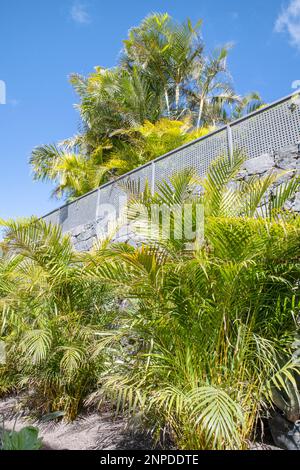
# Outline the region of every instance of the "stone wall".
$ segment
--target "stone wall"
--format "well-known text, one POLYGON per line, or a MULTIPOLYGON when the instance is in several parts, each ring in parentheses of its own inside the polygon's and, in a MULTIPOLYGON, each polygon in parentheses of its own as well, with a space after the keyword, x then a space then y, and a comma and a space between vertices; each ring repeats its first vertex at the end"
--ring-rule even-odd
MULTIPOLYGON (((247 181, 253 175, 265 176, 271 172, 282 173, 285 171, 287 172, 279 178, 275 184, 273 190, 279 185, 296 175, 300 176, 300 149, 298 145, 293 145, 282 150, 262 155, 259 157, 246 161, 242 172, 239 174, 238 179, 247 181)), ((69 232, 71 237, 72 242, 76 250, 81 251, 89 251, 97 240, 99 232, 108 230, 104 225, 104 220, 100 218, 91 223, 79 226, 69 232)), ((111 241, 135 243, 140 240, 132 231, 128 225, 119 230, 111 241)), ((294 211, 300 213, 300 190, 293 199, 286 204, 286 208, 294 211)))
MULTIPOLYGON (((246 162, 243 170, 238 178, 246 181, 255 174, 261 177, 267 176, 269 173, 282 174, 282 176, 275 182, 273 190, 281 184, 290 180, 294 176, 296 175, 300 177, 300 149, 298 145, 293 145, 282 150, 274 152, 271 154, 265 154, 247 161, 246 162)), ((285 208, 300 213, 300 190, 291 201, 287 203, 285 208)))

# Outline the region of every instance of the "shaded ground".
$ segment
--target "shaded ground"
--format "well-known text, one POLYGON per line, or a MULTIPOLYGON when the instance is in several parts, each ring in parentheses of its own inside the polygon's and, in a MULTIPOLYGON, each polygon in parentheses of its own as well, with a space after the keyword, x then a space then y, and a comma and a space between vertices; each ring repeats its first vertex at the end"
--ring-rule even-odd
MULTIPOLYGON (((154 444, 150 437, 139 432, 136 433, 129 429, 128 424, 125 418, 116 418, 115 420, 109 412, 101 413, 91 412, 79 415, 77 419, 71 423, 51 421, 47 423, 29 417, 17 411, 22 410, 21 399, 17 397, 11 397, 0 400, 0 423, 3 417, 6 430, 12 430, 15 424, 15 429, 18 430, 25 426, 32 425, 40 429, 39 437, 43 439, 44 449, 55 450, 136 450, 149 450, 155 448, 154 444)), ((279 450, 268 438, 266 443, 250 443, 250 450, 279 450)))
POLYGON ((138 449, 147 450, 153 448, 153 443, 150 438, 145 435, 129 430, 125 419, 121 418, 113 419, 110 413, 100 414, 96 412, 87 413, 79 416, 74 422, 70 423, 56 422, 52 421, 47 423, 31 419, 29 417, 17 415, 17 422, 16 419, 16 410, 20 400, 17 398, 8 398, 0 401, 0 414, 4 417, 6 430, 11 430, 16 422, 15 430, 18 430, 25 426, 32 425, 38 427, 40 431, 40 437, 42 437, 45 449, 61 450, 65 449, 74 450, 111 450, 138 449))

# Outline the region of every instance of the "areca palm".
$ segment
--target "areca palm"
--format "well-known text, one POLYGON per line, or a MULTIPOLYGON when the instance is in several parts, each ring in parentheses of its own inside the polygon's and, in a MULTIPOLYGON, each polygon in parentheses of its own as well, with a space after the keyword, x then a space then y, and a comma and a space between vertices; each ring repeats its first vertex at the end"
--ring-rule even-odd
POLYGON ((82 195, 106 182, 109 170, 104 164, 103 159, 103 152, 108 146, 103 143, 88 157, 75 151, 70 151, 69 146, 59 145, 61 146, 51 145, 47 145, 38 147, 33 150, 30 160, 34 173, 34 178, 38 180, 47 180, 57 183, 52 194, 58 197, 67 196, 69 200, 82 195))
POLYGON ((77 75, 71 76, 71 82, 81 98, 81 103, 78 107, 82 118, 87 127, 98 133, 99 136, 112 136, 113 133, 122 129, 126 129, 140 125, 146 120, 154 122, 158 119, 161 114, 162 105, 159 91, 152 87, 147 78, 147 73, 142 73, 137 67, 133 67, 130 72, 124 69, 117 67, 114 69, 104 69, 100 67, 96 67, 96 71, 86 79, 77 75))
POLYGON ((238 119, 261 108, 265 106, 265 104, 261 99, 261 98, 259 94, 260 93, 252 92, 240 98, 240 99, 233 108, 231 112, 230 114, 229 112, 228 120, 233 120, 238 119))
POLYGON ((236 116, 239 110, 240 115, 250 101, 254 111, 254 106, 257 102, 257 106, 261 104, 261 100, 259 94, 250 94, 247 98, 237 95, 234 90, 227 67, 228 47, 224 47, 209 57, 204 57, 200 63, 195 63, 192 75, 193 79, 193 86, 188 86, 186 91, 189 105, 195 116, 196 126, 197 130, 201 124, 215 124, 229 121, 240 116, 236 116))
POLYGON ((194 27, 189 19, 185 22, 181 24, 176 23, 168 14, 152 14, 143 20, 143 22, 137 27, 132 28, 129 33, 129 37, 124 43, 124 52, 122 62, 130 69, 136 66, 147 72, 148 76, 152 82, 157 82, 163 93, 165 100, 166 115, 169 117, 173 116, 178 117, 186 109, 186 105, 183 87, 195 63, 201 59, 203 49, 203 45, 199 35, 199 31, 202 21, 197 22, 194 27))
MULTIPOLYGON (((202 20, 193 25, 189 19, 182 23, 177 23, 167 14, 151 14, 143 20, 140 25, 131 29, 128 37, 125 41, 119 65, 110 69, 95 66, 95 71, 87 77, 76 74, 71 75, 71 82, 80 99, 80 103, 76 106, 80 113, 81 121, 81 133, 57 146, 46 145, 38 147, 33 151, 30 161, 36 179, 47 179, 55 182, 54 195, 65 195, 70 198, 80 196, 117 174, 127 171, 159 155, 155 151, 149 155, 147 142, 144 146, 145 137, 140 130, 145 126, 170 120, 170 126, 175 125, 174 120, 191 122, 191 126, 182 126, 186 135, 181 137, 185 143, 203 130, 227 122, 259 107, 262 103, 258 94, 250 94, 245 97, 238 96, 234 91, 226 65, 228 52, 228 47, 221 48, 219 52, 209 57, 205 51, 200 34, 202 20)), ((166 151, 173 150, 176 146, 177 139, 173 139, 174 147, 168 147, 166 151)))
POLYGON ((190 120, 181 121, 165 119, 161 119, 153 124, 149 121, 135 128, 119 130, 114 133, 116 138, 94 140, 95 146, 94 150, 89 136, 76 136, 72 139, 67 140, 58 145, 47 145, 38 147, 33 150, 30 161, 34 172, 34 179, 53 181, 56 185, 52 194, 57 197, 66 196, 70 200, 97 188, 104 183, 118 175, 123 174, 164 154, 184 144, 209 133, 210 128, 203 128, 198 131, 193 131, 190 120))
POLYGON ((225 46, 215 51, 212 55, 203 56, 201 62, 194 62, 191 78, 186 89, 188 105, 195 115, 196 129, 202 125, 223 123, 231 121, 240 117, 245 113, 251 112, 263 105, 260 95, 257 93, 250 93, 245 96, 240 96, 235 92, 227 65, 229 46, 225 46))
POLYGON ((206 178, 200 182, 204 189, 204 195, 200 196, 200 199, 203 203, 206 216, 237 217, 254 217, 263 216, 270 219, 277 217, 280 210, 284 208, 285 203, 295 194, 299 187, 300 182, 298 177, 293 177, 285 183, 278 185, 277 181, 288 172, 277 173, 273 171, 263 178, 257 175, 252 177, 247 181, 239 180, 238 177, 243 167, 246 158, 239 152, 235 152, 233 158, 221 157, 211 164, 210 169, 206 178))
POLYGON ((86 395, 95 386, 99 372, 103 366, 103 358, 94 354, 97 343, 97 330, 102 328, 110 319, 113 312, 108 312, 111 301, 109 290, 93 280, 82 277, 82 258, 73 251, 69 238, 62 235, 59 228, 46 225, 44 221, 32 219, 25 221, 1 221, 1 225, 6 227, 5 240, 2 244, 5 255, 1 261, 0 306, 0 336, 6 347, 6 363, 0 365, 0 393, 6 393, 12 391, 30 391, 30 402, 35 408, 35 413, 61 412, 68 419, 74 419, 86 395))
MULTIPOLYGON (((146 204, 148 215, 152 204, 163 204, 171 208, 193 202, 204 204, 205 222, 204 240, 187 250, 184 236, 179 242, 172 231, 169 241, 158 237, 136 248, 125 245, 115 245, 106 252, 107 261, 97 262, 97 251, 91 254, 87 271, 120 289, 131 305, 115 332, 111 331, 102 344, 105 349, 110 344, 111 364, 101 378, 101 388, 89 399, 94 402, 105 396, 111 397, 127 413, 140 416, 145 425, 160 431, 163 426, 170 434, 180 448, 244 448, 253 435, 257 418, 268 406, 272 406, 273 389, 285 389, 284 379, 296 388, 294 373, 299 371, 298 360, 290 360, 296 326, 295 319, 299 314, 299 302, 294 295, 299 276, 299 229, 299 218, 277 217, 278 210, 299 186, 297 181, 288 183, 274 195, 273 201, 264 215, 268 218, 261 217, 260 206, 275 180, 250 181, 248 191, 243 184, 229 191, 228 183, 241 167, 243 160, 239 155, 232 160, 220 159, 211 169, 206 182, 202 182, 205 195, 195 196, 199 182, 191 170, 173 177, 167 182, 163 182, 154 196, 147 191, 140 197, 133 196, 133 204, 146 204), (240 195, 250 193, 250 187, 255 191, 256 197, 244 204, 240 195)), ((130 214, 134 220, 135 209, 130 214)), ((150 219, 145 217, 145 227, 150 219)))
POLYGON ((162 118, 154 123, 147 121, 142 125, 122 133, 123 138, 116 142, 105 164, 111 170, 120 174, 130 171, 142 165, 183 145, 207 134, 213 129, 211 128, 202 128, 197 131, 194 130, 190 119, 180 120, 171 120, 166 118, 162 118))
MULTIPOLYGON (((139 194, 136 187, 129 182, 126 187, 130 195, 131 205, 128 213, 133 222, 137 216, 138 228, 149 241, 156 234, 158 238, 162 233, 162 224, 160 219, 160 225, 155 231, 151 225, 153 220, 152 213, 153 207, 167 207, 171 210, 170 215, 173 228, 171 235, 175 233, 174 226, 176 214, 171 211, 178 206, 179 211, 183 211, 185 205, 191 205, 191 225, 195 228, 197 212, 196 208, 202 206, 205 222, 212 217, 230 218, 235 217, 263 217, 271 220, 279 218, 289 217, 288 212, 282 211, 287 201, 292 198, 299 188, 300 183, 298 177, 293 177, 283 184, 277 185, 280 179, 286 172, 279 173, 273 172, 264 177, 254 176, 247 181, 239 180, 239 175, 242 171, 245 159, 241 153, 235 152, 231 159, 222 156, 211 164, 208 174, 203 179, 198 177, 196 172, 191 168, 177 175, 173 175, 168 180, 158 184, 156 193, 152 196, 146 186, 144 193, 139 194)), ((171 236, 168 242, 184 247, 187 242, 191 241, 182 236, 177 240, 171 236)))
MULTIPOLYGON (((171 229, 169 239, 159 236, 137 247, 105 241, 89 254, 75 254, 67 236, 62 237, 60 229, 36 220, 19 223, 2 222, 7 228, 0 267, 1 339, 7 343, 7 364, 0 367, 0 384, 3 392, 30 388, 35 405, 42 411, 65 411, 68 418, 73 418, 82 402, 96 402, 109 396, 118 411, 127 412, 159 435, 164 428, 179 448, 244 448, 255 432, 255 422, 267 406, 272 406, 274 392, 296 388, 295 374, 300 370, 298 360, 292 353, 299 312, 299 300, 296 295, 300 271, 299 218, 279 211, 300 184, 295 179, 274 190, 275 176, 234 185, 229 182, 237 176, 243 163, 241 155, 235 155, 233 159, 221 158, 212 166, 205 181, 200 181, 190 169, 160 184, 157 194, 151 195, 148 189, 138 198, 132 184, 132 204, 143 204, 148 215, 152 204, 181 208, 184 204, 204 206, 205 222, 204 238, 194 237, 197 242, 188 247, 186 237, 177 238, 171 229), (120 313, 107 298, 105 285, 114 289, 114 296, 128 300, 120 313)), ((134 221, 136 212, 133 208, 130 214, 134 221)), ((149 222, 145 215, 144 226, 149 222)))
POLYGON ((260 221, 241 221, 239 225, 235 219, 221 219, 212 224, 207 234, 208 250, 197 250, 193 256, 174 254, 174 250, 167 250, 165 244, 160 248, 114 248, 108 263, 98 267, 96 274, 122 288, 123 295, 130 299, 139 299, 137 304, 132 300, 132 311, 127 314, 116 333, 111 332, 111 365, 102 377, 99 393, 93 396, 93 400, 104 395, 115 399, 119 407, 131 413, 143 415, 147 426, 158 429, 162 427, 169 431, 180 448, 242 448, 251 436, 257 415, 265 404, 271 402, 271 391, 274 386, 282 388, 282 377, 293 381, 292 375, 298 364, 288 362, 282 366, 278 357, 288 356, 292 349, 293 334, 296 328, 293 317, 293 288, 299 273, 299 265, 287 270, 287 263, 280 263, 280 249, 285 245, 284 260, 291 260, 291 254, 299 251, 299 228, 290 227, 286 236, 287 225, 278 234, 278 226, 260 221), (283 317, 282 303, 286 296, 288 306, 283 317), (279 324, 273 314, 277 304, 279 324), (242 242, 237 235, 246 233, 242 242), (228 244, 223 245, 225 233, 228 244))

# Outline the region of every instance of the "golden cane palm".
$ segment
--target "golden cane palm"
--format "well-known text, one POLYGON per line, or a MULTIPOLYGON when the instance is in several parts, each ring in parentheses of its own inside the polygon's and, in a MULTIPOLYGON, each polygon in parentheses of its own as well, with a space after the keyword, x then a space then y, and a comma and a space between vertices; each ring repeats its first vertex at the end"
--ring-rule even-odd
MULTIPOLYGON (((127 413, 159 436, 163 429, 179 449, 216 449, 247 448, 249 440, 255 438, 257 419, 271 408, 275 389, 288 391, 296 386, 295 375, 299 369, 299 362, 292 355, 294 339, 299 320, 300 230, 299 217, 280 209, 300 185, 296 179, 274 189, 275 176, 231 184, 231 180, 238 176, 244 160, 237 154, 233 159, 221 158, 212 166, 205 181, 200 180, 192 169, 172 177, 159 185, 157 193, 152 196, 148 189, 138 198, 134 185, 130 185, 132 202, 147 208, 140 226, 146 230, 151 204, 181 207, 189 203, 195 211, 199 203, 204 208, 205 224, 204 236, 199 238, 195 232, 196 243, 187 247, 187 238, 177 239, 171 229, 169 239, 161 239, 159 229, 156 237, 136 247, 125 244, 111 244, 107 241, 88 254, 75 254, 67 236, 62 236, 60 229, 35 220, 20 223, 2 222, 7 228, 0 267, 1 338, 7 345, 8 363, 0 368, 0 385, 3 393, 13 389, 31 390, 35 405, 40 412, 63 410, 69 418, 73 418, 82 404, 110 399, 116 410, 127 413), (127 299, 121 312, 111 300, 107 290, 113 289, 115 298, 127 299)), ((135 220, 136 212, 133 206, 128 213, 135 220)))
POLYGON ((132 170, 185 144, 203 136, 208 134, 214 128, 202 128, 197 131, 193 130, 191 120, 187 119, 180 121, 163 118, 154 123, 147 121, 142 125, 127 131, 125 130, 118 132, 121 139, 118 143, 115 143, 114 147, 110 153, 110 158, 106 161, 105 166, 110 170, 112 170, 118 174, 123 174, 132 170))
MULTIPOLYGON (((149 211, 153 202, 172 206, 175 202, 182 205, 193 200, 204 205, 205 222, 204 241, 193 249, 185 250, 185 243, 175 239, 165 240, 156 239, 136 248, 125 245, 112 246, 107 252, 107 262, 97 263, 97 252, 93 253, 87 270, 106 282, 114 284, 130 302, 131 307, 119 324, 118 331, 110 333, 111 364, 101 378, 101 388, 89 400, 96 401, 107 395, 116 401, 117 407, 132 415, 141 417, 142 422, 159 433, 163 426, 180 448, 244 448, 255 435, 256 421, 272 404, 273 390, 296 386, 295 373, 299 371, 299 362, 290 359, 299 315, 299 301, 296 296, 300 270, 300 223, 297 217, 278 217, 278 210, 300 185, 295 179, 277 191, 267 212, 267 218, 261 217, 259 209, 274 182, 273 178, 248 183, 258 193, 246 207, 240 193, 247 193, 245 182, 235 186, 236 200, 228 189, 230 181, 241 169, 243 159, 237 155, 232 161, 221 159, 211 168, 206 181, 199 182, 192 170, 176 175, 160 185, 154 197, 146 191, 142 197, 133 197, 134 204, 145 203, 149 211), (205 194, 194 195, 201 182, 205 194)), ((104 348, 108 347, 110 340, 106 337, 103 343, 104 348)), ((134 219, 135 209, 130 213, 134 219)))
POLYGON ((86 79, 77 75, 71 75, 71 82, 81 99, 81 103, 78 107, 83 121, 87 127, 100 137, 109 137, 121 129, 128 129, 141 125, 147 120, 154 122, 161 116, 162 112, 161 95, 157 90, 153 89, 147 78, 147 73, 143 73, 137 67, 133 67, 131 71, 118 67, 111 69, 104 69, 96 66, 96 70, 86 79))
POLYGON ((34 173, 34 178, 38 180, 47 180, 56 184, 52 195, 58 197, 67 196, 69 201, 97 188, 117 175, 121 175, 170 151, 210 132, 211 128, 203 128, 198 131, 191 130, 192 126, 190 120, 176 121, 165 119, 161 119, 154 124, 147 120, 143 125, 129 129, 121 129, 113 134, 118 137, 118 141, 111 139, 98 139, 96 148, 88 156, 75 150, 78 148, 84 150, 90 146, 88 139, 79 136, 65 141, 58 146, 50 145, 41 146, 34 149, 30 160, 34 173))
POLYGON ((206 133, 206 130, 244 115, 248 111, 254 110, 262 104, 258 93, 253 93, 241 98, 234 92, 227 69, 228 46, 222 48, 217 53, 210 56, 205 52, 203 42, 200 36, 201 20, 194 25, 189 19, 181 23, 177 22, 166 13, 158 14, 153 13, 145 18, 140 25, 131 29, 123 47, 121 59, 118 65, 110 69, 96 66, 94 72, 86 77, 73 73, 70 80, 81 101, 75 106, 79 110, 81 121, 81 133, 64 146, 44 145, 34 149, 30 160, 35 179, 52 181, 55 185, 54 194, 71 198, 80 196, 104 183, 115 176, 131 170, 152 159, 206 133), (164 135, 160 146, 158 140, 147 134, 147 129, 157 123, 157 131, 162 123, 174 129, 176 120, 185 122, 189 120, 191 125, 182 127, 179 138, 169 139, 164 135), (98 154, 102 154, 102 158, 98 159, 98 154))
POLYGON ((30 392, 30 402, 38 414, 56 411, 64 412, 66 419, 74 419, 87 393, 95 387, 99 371, 103 366, 103 360, 94 354, 97 341, 97 331, 102 329, 111 318, 110 307, 114 309, 108 289, 95 280, 87 279, 82 276, 82 257, 74 252, 68 236, 63 237, 59 228, 47 225, 41 220, 32 219, 28 221, 14 222, 0 222, 6 227, 5 240, 2 244, 4 253, 1 263, 0 304, 1 311, 0 326, 0 336, 6 347, 6 364, 0 365, 0 392, 5 393, 12 390, 30 392))
POLYGON ((108 180, 108 176, 109 168, 104 165, 103 160, 103 153, 108 147, 107 142, 102 142, 88 158, 82 154, 70 151, 67 145, 56 146, 52 145, 41 146, 34 149, 30 160, 34 173, 35 180, 47 180, 55 183, 55 187, 52 194, 57 197, 67 196, 68 200, 78 197, 92 190, 97 188, 108 180))

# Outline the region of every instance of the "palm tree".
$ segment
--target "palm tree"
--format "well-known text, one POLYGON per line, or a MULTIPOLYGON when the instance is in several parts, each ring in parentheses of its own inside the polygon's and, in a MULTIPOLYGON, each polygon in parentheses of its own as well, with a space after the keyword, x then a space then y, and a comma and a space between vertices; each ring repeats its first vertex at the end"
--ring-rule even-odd
POLYGON ((117 131, 134 127, 142 124, 146 120, 154 122, 158 119, 161 114, 161 97, 158 91, 152 88, 147 79, 147 73, 142 73, 136 66, 129 71, 119 67, 112 69, 104 69, 100 67, 96 67, 96 71, 86 79, 77 75, 71 75, 71 82, 81 99, 81 103, 79 108, 82 119, 86 126, 98 135, 98 137, 110 137, 117 131))
POLYGON ((98 187, 107 181, 109 169, 103 164, 103 152, 110 147, 104 144, 98 147, 89 157, 77 152, 76 148, 70 148, 70 145, 47 145, 38 147, 33 150, 30 160, 34 173, 35 180, 46 180, 57 183, 53 191, 53 195, 57 197, 67 196, 68 201, 78 197, 98 187))
POLYGON ((129 38, 124 41, 124 50, 122 60, 122 64, 130 70, 136 66, 145 72, 157 89, 161 88, 165 99, 166 114, 169 118, 181 116, 186 106, 183 87, 196 61, 201 59, 203 49, 203 45, 199 35, 199 31, 202 21, 198 21, 194 27, 189 19, 185 22, 181 24, 176 23, 168 14, 152 14, 145 18, 142 22, 140 26, 132 28, 129 32, 129 38))
POLYGON ((105 165, 115 173, 122 174, 130 171, 142 165, 183 145, 207 134, 212 130, 209 128, 203 128, 198 131, 194 130, 190 119, 180 120, 182 121, 163 118, 153 123, 147 121, 141 126, 125 131, 121 135, 122 139, 115 143, 113 148, 110 153, 110 158, 106 161, 105 165))
POLYGON ((84 397, 94 389, 105 357, 97 354, 97 332, 111 322, 114 310, 110 290, 97 281, 82 276, 82 257, 74 251, 68 236, 63 236, 59 227, 48 225, 42 220, 31 219, 23 221, 1 221, 1 226, 5 226, 5 239, 2 243, 3 256, 0 261, 0 339, 6 344, 6 363, 0 365, 0 394, 15 391, 30 392, 29 401, 37 413, 59 412, 57 416, 63 416, 67 419, 74 419, 83 403, 84 397))
POLYGON ((233 120, 238 119, 255 111, 259 109, 264 107, 266 104, 262 102, 261 98, 259 93, 255 92, 253 92, 248 94, 241 98, 234 108, 233 108, 231 113, 228 117, 228 120, 233 120))
POLYGON ((228 47, 225 47, 210 57, 206 55, 200 35, 202 20, 193 25, 189 19, 180 24, 175 21, 167 14, 152 14, 145 18, 140 25, 130 30, 128 39, 124 41, 123 53, 118 66, 110 69, 95 67, 95 71, 87 77, 73 74, 70 81, 80 97, 79 110, 82 122, 80 134, 74 138, 66 140, 61 146, 46 145, 38 147, 33 151, 30 162, 33 168, 35 178, 40 180, 47 179, 55 182, 54 194, 71 198, 79 196, 90 190, 94 189, 111 178, 159 155, 155 152, 150 155, 143 145, 140 129, 145 125, 158 123, 163 119, 169 118, 172 126, 174 120, 182 121, 191 120, 191 126, 185 126, 186 136, 182 139, 189 142, 194 134, 193 125, 197 133, 201 134, 201 130, 227 122, 261 106, 260 96, 254 93, 242 98, 234 92, 227 68, 228 47), (124 157, 127 151, 128 161, 124 157))
POLYGON ((243 102, 243 98, 237 95, 234 91, 227 68, 228 47, 224 47, 217 51, 210 57, 203 57, 202 63, 194 63, 193 78, 190 82, 192 86, 188 85, 187 90, 186 89, 190 109, 193 110, 196 120, 196 126, 197 130, 203 124, 211 124, 215 125, 232 119, 235 115, 229 113, 232 107, 241 106, 243 102))
POLYGON ((296 386, 294 375, 299 372, 299 361, 292 353, 300 306, 296 295, 299 281, 300 229, 299 218, 280 209, 299 187, 299 180, 293 179, 274 190, 275 176, 230 184, 240 171, 244 159, 238 153, 230 160, 221 157, 210 169, 205 181, 199 180, 191 169, 161 183, 156 194, 151 195, 148 188, 139 197, 131 184, 132 204, 129 214, 134 224, 136 217, 136 204, 143 204, 145 217, 138 222, 146 237, 152 203, 177 211, 186 204, 191 206, 195 238, 177 237, 174 217, 170 217, 172 229, 167 239, 162 235, 160 218, 156 219, 157 236, 136 247, 104 241, 88 254, 74 253, 68 235, 62 236, 59 228, 38 220, 0 222, 6 229, 0 266, 1 338, 7 344, 7 364, 0 366, 0 388, 2 392, 31 390, 31 400, 41 413, 60 410, 69 419, 73 419, 83 403, 96 403, 109 397, 117 411, 122 410, 159 435, 164 429, 180 449, 218 449, 245 448, 255 432, 257 419, 273 403, 274 391, 288 391, 296 386), (204 208, 205 222, 204 237, 198 236, 195 214, 199 203, 204 208), (121 311, 111 299, 111 288, 115 299, 126 299, 121 311))
POLYGON ((235 187, 227 185, 239 172, 243 163, 242 156, 236 155, 230 162, 225 158, 219 159, 210 170, 206 181, 200 181, 205 193, 199 195, 199 182, 192 170, 173 176, 169 182, 163 181, 154 196, 146 189, 142 196, 137 196, 133 186, 128 184, 132 198, 132 206, 129 214, 134 222, 137 212, 145 215, 145 220, 139 218, 138 223, 145 237, 149 236, 149 215, 152 204, 178 209, 189 203, 195 210, 197 204, 204 204, 205 224, 204 238, 191 247, 183 235, 179 240, 171 229, 169 240, 162 237, 161 220, 157 219, 157 238, 146 238, 145 244, 135 247, 124 244, 117 244, 108 249, 105 260, 100 249, 101 264, 97 259, 98 251, 91 252, 86 271, 120 290, 129 303, 116 331, 112 331, 103 339, 103 349, 110 347, 112 360, 99 380, 99 391, 91 395, 90 402, 96 403, 105 395, 114 400, 118 409, 133 416, 161 436, 163 428, 181 449, 221 449, 246 448, 250 439, 254 439, 257 419, 273 402, 273 390, 287 390, 284 380, 293 388, 297 386, 293 374, 300 371, 297 359, 291 359, 296 324, 294 314, 299 315, 299 301, 295 296, 299 275, 299 218, 278 211, 299 186, 299 181, 293 180, 275 191, 273 198, 268 197, 276 176, 259 180, 254 178, 248 183, 238 183, 235 187), (147 208, 146 213, 135 206, 140 204, 147 208))
POLYGON ((135 128, 119 130, 114 133, 114 137, 91 141, 89 133, 66 140, 59 145, 47 145, 38 147, 33 150, 30 161, 36 180, 46 180, 56 183, 52 195, 58 197, 66 196, 69 201, 97 188, 104 183, 118 175, 121 175, 162 155, 184 144, 209 133, 210 128, 203 128, 198 131, 194 131, 190 120, 186 119, 183 121, 171 120, 164 118, 153 123, 146 121, 141 125, 135 128), (93 150, 93 141, 97 147, 93 150))

